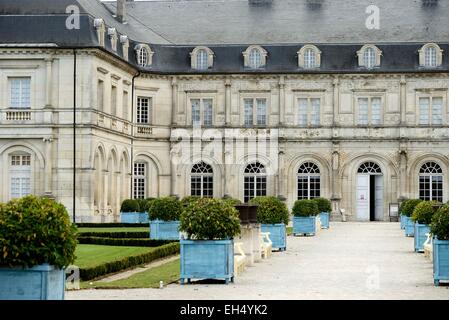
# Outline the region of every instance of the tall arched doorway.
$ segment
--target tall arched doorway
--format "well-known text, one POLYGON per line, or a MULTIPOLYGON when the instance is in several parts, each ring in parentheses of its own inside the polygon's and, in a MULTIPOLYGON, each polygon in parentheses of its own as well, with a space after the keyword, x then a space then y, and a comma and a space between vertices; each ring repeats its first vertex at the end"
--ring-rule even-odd
POLYGON ((356 194, 357 198, 357 220, 362 221, 383 221, 384 217, 383 199, 384 189, 383 176, 381 168, 375 162, 364 162, 359 166, 357 173, 357 190, 356 194))

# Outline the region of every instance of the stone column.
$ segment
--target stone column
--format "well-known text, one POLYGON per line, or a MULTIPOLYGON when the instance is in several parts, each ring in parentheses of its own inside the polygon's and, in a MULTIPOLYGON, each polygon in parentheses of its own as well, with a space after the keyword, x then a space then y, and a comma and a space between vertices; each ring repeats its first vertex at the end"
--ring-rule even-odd
POLYGON ((400 189, 399 196, 400 198, 404 198, 408 197, 407 186, 407 150, 406 146, 401 143, 400 149, 399 152, 399 177, 400 189))
POLYGON ((44 193, 46 196, 50 196, 53 194, 52 189, 52 146, 53 138, 51 137, 44 137, 43 140, 45 144, 45 166, 44 189, 44 193))
POLYGON ((177 99, 178 93, 178 88, 177 79, 175 75, 172 79, 171 86, 172 84, 172 125, 176 125, 177 123, 177 118, 176 120, 178 109, 178 103, 177 99))
POLYGON ((173 196, 178 196, 176 186, 176 165, 177 159, 178 154, 177 150, 177 146, 175 142, 171 142, 170 159, 170 172, 171 176, 170 183, 170 195, 173 196))
POLYGON ((340 214, 339 210, 340 206, 341 194, 341 182, 339 173, 340 169, 340 159, 339 144, 334 142, 332 153, 332 170, 331 177, 332 193, 331 198, 333 211, 332 213, 337 216, 340 214))
POLYGON ((340 84, 340 81, 338 77, 339 76, 336 76, 333 81, 333 109, 332 107, 333 113, 332 127, 333 126, 339 125, 338 115, 339 105, 340 84))
POLYGON ((285 186, 284 181, 288 180, 283 178, 285 178, 285 153, 282 148, 280 148, 278 154, 278 196, 281 198, 286 199, 287 195, 285 191, 285 186))
POLYGON ((400 122, 401 126, 405 125, 406 123, 406 84, 407 84, 405 75, 402 75, 400 81, 400 115, 401 119, 400 122))
POLYGON ((281 76, 279 80, 279 125, 283 125, 285 122, 285 80, 284 76, 281 76))
POLYGON ((52 66, 53 58, 47 58, 46 60, 45 58, 46 66, 46 108, 51 107, 52 103, 52 66))
POLYGON ((230 126, 231 122, 231 80, 228 76, 225 81, 225 124, 226 126, 230 126))

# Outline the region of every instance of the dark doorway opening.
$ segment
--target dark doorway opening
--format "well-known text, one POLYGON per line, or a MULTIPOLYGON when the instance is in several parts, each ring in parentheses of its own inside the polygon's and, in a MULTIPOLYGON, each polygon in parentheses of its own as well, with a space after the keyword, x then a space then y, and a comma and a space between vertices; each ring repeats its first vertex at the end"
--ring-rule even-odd
POLYGON ((370 201, 369 208, 370 206, 370 221, 375 221, 375 214, 376 196, 375 192, 376 190, 376 185, 375 181, 376 176, 374 175, 370 175, 370 193, 369 197, 370 201))

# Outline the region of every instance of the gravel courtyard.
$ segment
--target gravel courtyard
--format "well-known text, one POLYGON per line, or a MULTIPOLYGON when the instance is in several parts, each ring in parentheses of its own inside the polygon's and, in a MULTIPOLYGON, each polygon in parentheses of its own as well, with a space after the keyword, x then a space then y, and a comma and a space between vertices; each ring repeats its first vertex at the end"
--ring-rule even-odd
POLYGON ((321 230, 316 237, 287 237, 287 252, 273 252, 271 259, 262 261, 247 269, 235 282, 228 285, 220 284, 199 284, 183 285, 173 284, 161 289, 95 290, 83 290, 67 292, 66 299, 188 299, 198 300, 203 299, 228 299, 232 300, 249 299, 427 299, 449 299, 449 286, 433 287, 432 263, 421 254, 413 253, 413 238, 406 238, 398 223, 366 223, 331 223, 331 230, 321 230))

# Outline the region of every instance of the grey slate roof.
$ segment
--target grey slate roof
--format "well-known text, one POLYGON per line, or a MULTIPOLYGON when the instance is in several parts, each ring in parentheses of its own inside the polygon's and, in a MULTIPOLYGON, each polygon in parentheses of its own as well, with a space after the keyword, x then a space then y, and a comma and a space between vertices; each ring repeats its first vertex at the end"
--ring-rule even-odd
MULTIPOLYGON (((118 23, 113 16, 115 9, 115 2, 102 3, 96 0, 0 0, 0 44, 23 43, 55 43, 61 47, 98 47, 98 40, 93 24, 94 18, 103 18, 107 26, 116 28, 119 33, 127 35, 131 40, 129 56, 130 63, 136 64, 133 48, 136 43, 148 43, 154 52, 153 65, 145 71, 163 73, 199 73, 190 68, 190 52, 197 45, 207 45, 215 52, 214 68, 200 73, 237 73, 280 72, 291 73, 314 72, 328 73, 337 72, 367 72, 358 67, 356 53, 364 43, 375 43, 383 52, 381 67, 369 72, 413 72, 420 71, 417 51, 424 43, 437 42, 444 51, 443 64, 437 71, 449 71, 449 0, 440 0, 436 7, 423 7, 420 0, 323 0, 322 7, 310 7, 305 0, 274 0, 271 6, 249 6, 247 0, 199 0, 147 1, 127 3, 128 24, 118 23), (315 71, 303 71, 298 68, 296 54, 300 47, 308 43, 316 44, 322 52, 322 64, 320 69, 315 71), (261 44, 268 52, 267 67, 253 72, 244 68, 242 52, 251 44, 261 44), (65 9, 70 3, 81 7, 81 30, 66 30, 65 25, 66 16, 65 9), (380 7, 381 30, 368 30, 365 26, 365 7, 372 3, 380 7)), ((106 49, 115 55, 122 56, 121 47, 115 54, 110 47, 110 41, 106 41, 106 49)))

